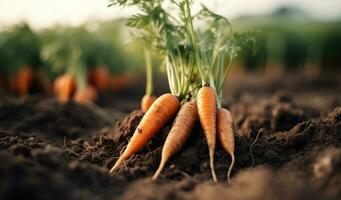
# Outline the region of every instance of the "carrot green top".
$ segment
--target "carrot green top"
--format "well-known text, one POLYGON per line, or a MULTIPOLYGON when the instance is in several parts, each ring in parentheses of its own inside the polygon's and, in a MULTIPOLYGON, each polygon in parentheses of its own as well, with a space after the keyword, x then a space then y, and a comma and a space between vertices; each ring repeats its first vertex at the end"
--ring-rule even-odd
POLYGON ((187 0, 157 0, 153 1, 145 0, 112 0, 110 5, 129 6, 134 6, 138 8, 139 12, 128 19, 128 25, 137 29, 137 37, 141 37, 149 43, 152 48, 163 56, 164 65, 167 70, 168 79, 171 92, 183 99, 189 96, 196 96, 198 88, 202 85, 209 85, 214 88, 218 97, 218 106, 222 95, 222 87, 230 71, 233 61, 236 57, 244 44, 252 40, 249 33, 245 34, 238 33, 233 30, 229 21, 224 17, 213 12, 203 5, 199 12, 192 14, 191 9, 193 1, 187 0), (196 27, 193 25, 201 25, 196 27))
POLYGON ((9 75, 15 73, 22 67, 31 67, 35 68, 40 67, 41 63, 40 56, 40 41, 38 36, 32 30, 27 24, 23 23, 6 29, 0 33, 0 73, 2 74, 9 75))
POLYGON ((51 71, 55 74, 63 74, 65 73, 73 75, 76 81, 78 90, 85 87, 87 83, 87 75, 90 68, 100 65, 106 67, 110 70, 113 61, 114 51, 113 47, 107 40, 102 37, 98 37, 95 32, 91 32, 85 27, 81 26, 76 28, 70 27, 61 27, 56 31, 46 31, 41 33, 43 40, 43 46, 41 54, 43 60, 47 66, 47 69, 51 71))

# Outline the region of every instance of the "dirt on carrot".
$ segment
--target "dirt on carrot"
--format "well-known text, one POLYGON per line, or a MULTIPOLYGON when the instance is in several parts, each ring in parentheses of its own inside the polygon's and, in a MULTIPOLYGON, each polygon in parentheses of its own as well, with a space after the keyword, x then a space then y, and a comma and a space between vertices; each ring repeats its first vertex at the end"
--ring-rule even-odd
MULTIPOLYGON (((60 104, 53 97, 32 96, 22 99, 0 92, 0 157, 2 161, 0 167, 0 195, 5 199, 29 198, 36 199, 48 198, 53 199, 218 199, 227 197, 232 200, 249 199, 340 199, 341 195, 340 151, 341 147, 341 100, 339 79, 318 80, 274 81, 262 78, 250 81, 248 76, 239 81, 234 80, 227 93, 229 97, 223 106, 231 111, 235 126, 236 163, 232 173, 232 185, 226 181, 226 171, 230 163, 226 152, 217 141, 215 163, 218 183, 213 183, 209 166, 208 150, 204 134, 198 122, 181 150, 168 161, 160 177, 154 183, 151 178, 159 164, 163 144, 171 128, 171 122, 144 147, 128 160, 116 173, 110 174, 108 172, 120 154, 119 150, 125 147, 143 116, 143 112, 135 111, 121 118, 122 113, 107 104, 104 110, 114 119, 120 118, 116 125, 106 123, 88 107, 70 102, 66 104, 60 104), (252 159, 250 153, 250 146, 261 128, 263 129, 252 149, 254 164, 251 169, 252 159)), ((125 98, 116 100, 112 105, 125 104, 125 98)), ((135 109, 139 109, 139 96, 136 96, 135 109)))

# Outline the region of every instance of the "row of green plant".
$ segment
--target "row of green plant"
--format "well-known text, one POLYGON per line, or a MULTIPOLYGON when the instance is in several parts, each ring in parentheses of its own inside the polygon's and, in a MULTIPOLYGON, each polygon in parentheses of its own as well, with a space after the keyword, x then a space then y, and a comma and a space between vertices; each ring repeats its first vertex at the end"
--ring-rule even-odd
POLYGON ((256 69, 265 69, 270 71, 274 68, 284 71, 307 70, 305 71, 315 70, 319 71, 324 70, 333 70, 338 69, 341 64, 341 60, 339 57, 339 47, 341 44, 341 21, 318 21, 311 18, 299 10, 291 8, 281 8, 271 14, 258 16, 246 17, 236 19, 233 23, 238 30, 246 30, 250 29, 259 30, 257 37, 257 51, 248 50, 242 54, 239 61, 241 65, 249 70, 256 69))
MULTIPOLYGON (((129 66, 128 59, 125 59, 124 50, 123 46, 120 42, 120 30, 116 28, 115 32, 108 37, 108 33, 104 31, 89 31, 86 26, 74 27, 56 27, 35 32, 26 24, 19 24, 4 30, 0 32, 1 64, 1 73, 5 75, 15 73, 22 65, 27 65, 35 68, 45 66, 47 70, 57 73, 68 70, 68 66, 72 66, 76 61, 90 68, 96 65, 106 65, 111 72, 116 73, 125 70, 129 66)), ((119 25, 112 24, 114 27, 119 25)))
POLYGON ((139 70, 141 59, 136 52, 135 55, 130 52, 132 47, 126 48, 123 43, 121 26, 122 22, 118 21, 111 22, 99 23, 94 31, 86 25, 77 27, 56 26, 52 28, 34 31, 25 23, 10 27, 0 32, 0 86, 7 88, 11 91, 24 95, 28 93, 34 81, 40 83, 42 89, 51 91, 58 77, 67 74, 71 76, 76 89, 82 89, 90 83, 98 89, 108 88, 111 84, 115 88, 119 88, 123 83, 126 74, 139 70))

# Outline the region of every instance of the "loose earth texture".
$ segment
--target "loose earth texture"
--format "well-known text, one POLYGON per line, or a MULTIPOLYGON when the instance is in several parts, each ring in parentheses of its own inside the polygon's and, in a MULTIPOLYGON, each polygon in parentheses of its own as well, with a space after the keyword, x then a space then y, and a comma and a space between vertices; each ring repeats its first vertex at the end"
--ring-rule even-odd
POLYGON ((103 109, 90 105, 79 105, 74 103, 60 104, 51 97, 35 95, 23 99, 0 92, 0 199, 172 199, 230 199, 234 200, 295 199, 341 199, 341 82, 337 77, 327 76, 313 80, 300 77, 289 76, 278 80, 256 76, 246 76, 239 78, 231 79, 226 87, 224 107, 230 110, 234 119, 234 125, 236 145, 236 164, 233 170, 231 185, 226 180, 226 173, 231 159, 218 143, 215 154, 218 183, 212 183, 209 165, 208 150, 203 132, 198 121, 183 149, 170 160, 157 180, 153 182, 151 177, 157 168, 160 160, 162 145, 171 127, 171 122, 144 148, 128 160, 117 172, 111 174, 107 173, 124 149, 143 115, 140 111, 126 111, 133 107, 138 108, 143 88, 127 90, 134 94, 132 98, 128 95, 121 99, 117 94, 102 94, 107 100, 112 95, 115 101, 111 104, 101 99, 103 109))

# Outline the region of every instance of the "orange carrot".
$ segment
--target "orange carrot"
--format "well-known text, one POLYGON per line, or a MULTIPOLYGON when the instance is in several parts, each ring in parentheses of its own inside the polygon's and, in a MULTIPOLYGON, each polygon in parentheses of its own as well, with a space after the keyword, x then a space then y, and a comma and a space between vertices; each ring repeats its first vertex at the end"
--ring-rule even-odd
POLYGON ((54 90, 60 102, 67 102, 70 98, 75 88, 75 84, 73 76, 69 74, 65 74, 57 78, 56 79, 54 83, 54 90))
POLYGON ((128 86, 130 79, 129 81, 129 76, 126 74, 118 74, 120 75, 115 75, 111 76, 111 87, 113 91, 118 91, 122 90, 127 87, 127 84, 128 86))
POLYGON ((93 84, 94 87, 101 91, 108 89, 108 88, 110 84, 110 74, 106 68, 101 66, 98 66, 90 72, 90 83, 93 84))
POLYGON ((110 173, 116 170, 124 160, 128 159, 130 156, 138 151, 146 144, 166 125, 166 123, 174 117, 178 111, 180 107, 179 101, 177 97, 171 94, 164 94, 155 101, 147 112, 143 117, 135 131, 126 148, 122 155, 118 159, 115 164, 110 171, 110 173))
POLYGON ((81 103, 85 103, 92 102, 96 101, 97 97, 97 92, 96 90, 93 86, 89 85, 88 85, 83 88, 84 89, 77 90, 74 96, 75 103, 76 102, 81 103))
POLYGON ((210 164, 211 171, 213 179, 216 183, 217 180, 214 167, 214 155, 216 140, 216 106, 217 108, 216 95, 214 89, 208 86, 204 86, 198 91, 197 100, 198 108, 198 112, 200 120, 207 142, 209 150, 210 164))
POLYGON ((142 98, 141 105, 141 111, 144 113, 146 113, 150 107, 156 99, 157 98, 153 95, 149 95, 147 94, 142 98))
POLYGON ((58 93, 60 89, 59 89, 61 86, 61 76, 57 77, 56 77, 53 82, 53 91, 55 95, 58 95, 58 93))
POLYGON ((192 102, 186 102, 181 108, 169 133, 164 144, 162 151, 161 159, 159 167, 154 175, 152 179, 155 180, 159 175, 160 174, 169 158, 180 150, 190 135, 191 132, 193 128, 198 117, 197 110, 197 106, 195 101, 190 101, 192 102))
POLYGON ((221 108, 217 110, 217 126, 218 134, 222 147, 230 154, 231 158, 231 163, 227 174, 227 178, 230 183, 230 176, 233 166, 235 162, 235 158, 234 153, 235 147, 233 131, 232 125, 233 127, 233 121, 230 113, 227 109, 221 108))
POLYGON ((16 85, 18 92, 21 96, 25 96, 28 94, 30 86, 31 86, 33 79, 34 73, 32 68, 26 67, 22 67, 18 72, 16 76, 16 80, 17 84, 16 85))

